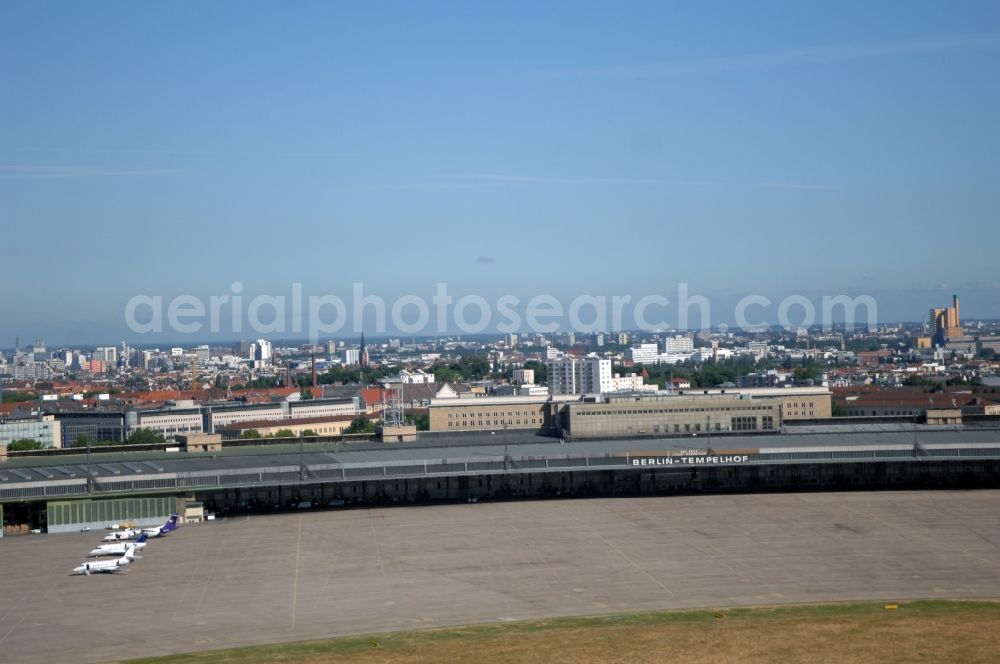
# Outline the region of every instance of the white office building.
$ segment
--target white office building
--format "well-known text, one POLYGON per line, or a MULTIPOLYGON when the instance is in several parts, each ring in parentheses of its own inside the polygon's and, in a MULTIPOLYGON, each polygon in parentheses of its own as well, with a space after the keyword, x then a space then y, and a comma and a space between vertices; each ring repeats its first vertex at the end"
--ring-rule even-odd
POLYGON ((626 351, 626 358, 636 364, 656 364, 659 360, 659 353, 657 343, 642 343, 637 346, 630 347, 626 351))
POLYGON ((664 353, 671 354, 686 353, 690 353, 694 347, 692 338, 685 335, 676 335, 672 337, 667 337, 664 341, 664 353))
POLYGON ((273 347, 271 342, 265 339, 259 339, 251 345, 251 359, 252 359, 266 363, 270 362, 273 356, 273 347))
POLYGON ((560 358, 547 361, 549 391, 549 395, 560 395, 610 392, 615 390, 612 374, 611 360, 594 357, 577 358, 571 357, 560 358))

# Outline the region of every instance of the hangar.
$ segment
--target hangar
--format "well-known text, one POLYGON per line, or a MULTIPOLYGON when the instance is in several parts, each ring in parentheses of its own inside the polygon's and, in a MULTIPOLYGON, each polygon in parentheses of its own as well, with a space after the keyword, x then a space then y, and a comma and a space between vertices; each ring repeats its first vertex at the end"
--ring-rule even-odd
POLYGON ((198 453, 148 451, 122 454, 11 459, 0 466, 0 505, 5 526, 66 533, 123 519, 143 524, 156 522, 190 502, 202 503, 207 511, 225 512, 282 510, 307 502, 318 507, 578 496, 901 487, 996 487, 1000 481, 1000 429, 875 426, 803 427, 796 433, 601 440, 570 442, 530 435, 448 436, 410 444, 320 442, 240 448, 198 453))

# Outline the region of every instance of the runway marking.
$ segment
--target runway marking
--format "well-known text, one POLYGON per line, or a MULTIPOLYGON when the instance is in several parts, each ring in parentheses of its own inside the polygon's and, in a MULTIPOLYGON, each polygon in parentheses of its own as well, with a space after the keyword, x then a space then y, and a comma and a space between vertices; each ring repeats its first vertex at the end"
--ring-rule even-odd
POLYGON ((296 622, 297 592, 298 581, 299 577, 301 548, 302 526, 303 525, 304 515, 300 515, 298 527, 298 533, 296 551, 296 558, 294 575, 293 580, 293 599, 291 615, 291 630, 294 631, 296 622))
MULTIPOLYGON (((26 609, 21 617, 0 639, 0 645, 15 631, 24 623, 28 616, 28 612, 26 609)), ((39 600, 45 600, 52 591, 59 584, 60 579, 57 577, 41 596, 39 600)))
POLYGON ((386 600, 390 599, 390 594, 387 574, 386 573, 381 547, 378 540, 378 537, 372 517, 372 509, 367 510, 369 524, 375 548, 380 571, 383 578, 383 586, 386 600))
POLYGON ((669 589, 665 584, 642 567, 626 554, 623 550, 600 534, 591 524, 580 517, 576 519, 588 529, 607 546, 614 551, 631 566, 649 579, 667 593, 668 593, 670 598, 674 598, 674 592, 669 589))

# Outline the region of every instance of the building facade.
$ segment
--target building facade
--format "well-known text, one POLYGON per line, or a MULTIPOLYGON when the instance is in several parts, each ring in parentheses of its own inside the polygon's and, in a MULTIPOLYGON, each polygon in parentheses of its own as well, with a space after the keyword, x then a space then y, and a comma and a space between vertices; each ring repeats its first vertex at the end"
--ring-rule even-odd
POLYGON ((594 393, 604 393, 614 391, 611 360, 593 357, 576 358, 572 356, 547 361, 549 394, 554 396, 559 395, 574 395, 594 393))
POLYGON ((0 420, 0 446, 8 446, 12 441, 28 439, 36 441, 45 447, 62 447, 62 434, 60 422, 50 415, 41 415, 31 417, 0 420))
POLYGON ((705 432, 771 431, 781 427, 781 406, 774 399, 748 399, 735 394, 717 395, 696 395, 610 396, 598 403, 580 402, 566 404, 560 412, 558 424, 565 436, 574 439, 669 435, 681 435, 705 432))

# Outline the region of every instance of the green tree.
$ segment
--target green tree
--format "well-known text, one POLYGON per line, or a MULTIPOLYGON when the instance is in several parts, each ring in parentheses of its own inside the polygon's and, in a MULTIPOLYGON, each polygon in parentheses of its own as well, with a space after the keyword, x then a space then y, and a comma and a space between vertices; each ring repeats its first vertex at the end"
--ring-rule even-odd
POLYGON ((148 428, 139 428, 132 432, 128 437, 126 441, 127 444, 144 445, 166 444, 167 440, 161 433, 148 428))
POLYGON ((295 437, 295 433, 290 429, 284 428, 278 430, 274 432, 273 437, 278 438, 295 437))
POLYGON ((311 387, 305 387, 300 390, 300 400, 310 400, 314 399, 313 394, 311 387))
POLYGON ((524 363, 523 368, 526 369, 532 369, 534 372, 534 379, 536 384, 541 385, 547 384, 547 365, 543 362, 536 360, 529 360, 524 363))
POLYGON ((443 383, 452 383, 461 382, 462 377, 460 372, 456 369, 444 363, 436 363, 431 368, 431 372, 434 374, 436 382, 443 383))
POLYGON ((41 443, 33 439, 19 439, 11 442, 8 446, 8 451, 26 451, 43 449, 44 447, 41 443))
POLYGON ((254 429, 246 429, 241 434, 241 439, 258 439, 262 437, 258 430, 254 429))
POLYGON ((273 376, 263 376, 251 380, 246 383, 245 387, 249 389, 269 389, 279 387, 278 379, 273 376))
POLYGON ((3 392, 2 403, 17 403, 31 401, 37 398, 37 395, 33 393, 10 390, 6 390, 3 392))
POLYGON ((411 414, 407 414, 405 419, 410 424, 415 425, 418 431, 429 431, 429 415, 422 413, 413 413, 411 414))
POLYGON ((362 415, 352 421, 346 432, 350 434, 365 433, 374 433, 376 429, 375 424, 366 416, 362 415))
POLYGON ((302 432, 302 436, 307 437, 314 437, 319 436, 317 432, 311 429, 307 429, 302 432))

